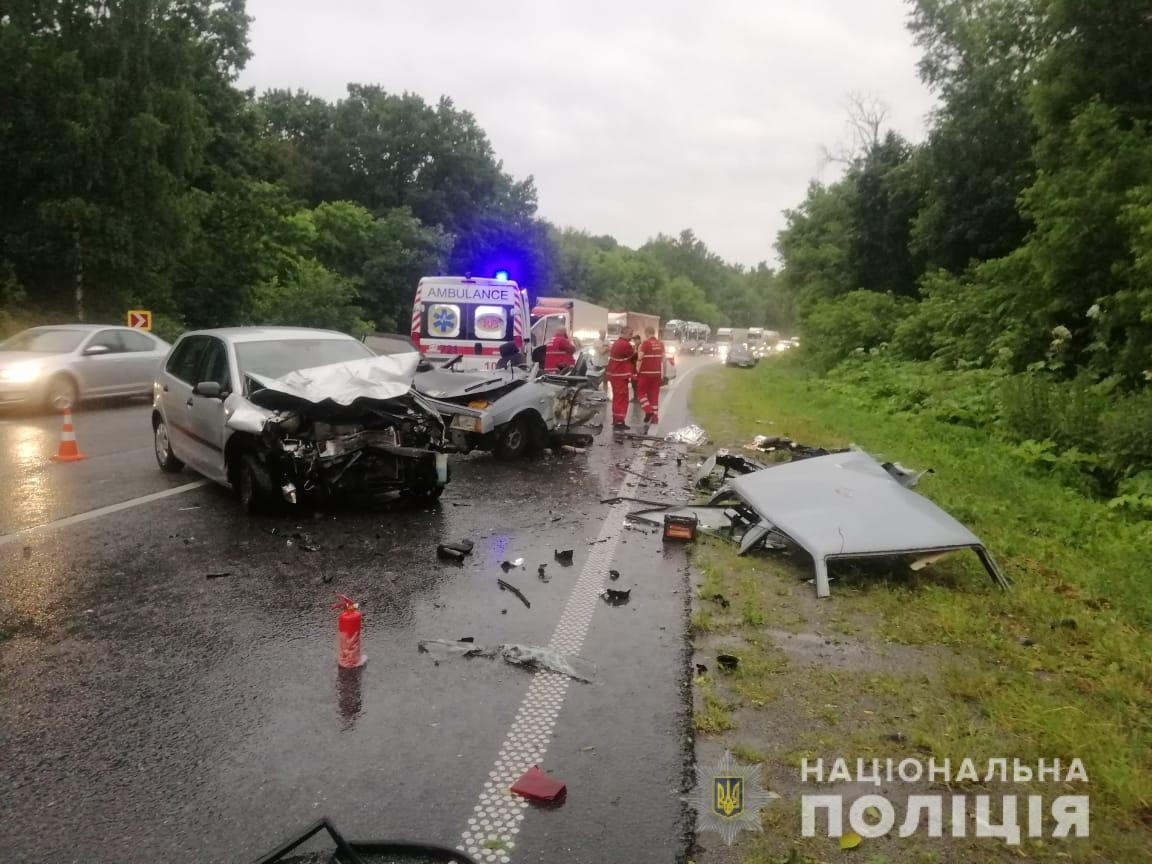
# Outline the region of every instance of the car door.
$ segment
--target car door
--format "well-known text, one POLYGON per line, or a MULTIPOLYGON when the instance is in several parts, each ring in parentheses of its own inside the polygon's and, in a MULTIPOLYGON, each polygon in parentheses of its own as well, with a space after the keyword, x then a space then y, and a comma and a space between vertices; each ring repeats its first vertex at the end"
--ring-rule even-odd
POLYGON ((88 398, 107 396, 116 392, 119 382, 124 375, 124 351, 118 330, 112 328, 104 330, 96 331, 79 350, 80 356, 76 367, 82 398, 88 398))
POLYGON ((209 343, 209 337, 202 335, 188 335, 179 340, 167 360, 159 378, 161 384, 159 397, 161 413, 166 423, 172 451, 179 459, 198 469, 195 458, 197 453, 193 445, 191 419, 192 390, 198 376, 202 357, 209 343))
POLYGON ((223 451, 226 415, 224 403, 226 396, 233 390, 227 347, 223 340, 216 337, 206 337, 207 343, 201 356, 196 379, 198 384, 204 382, 213 382, 220 385, 220 396, 203 396, 196 393, 194 387, 186 403, 189 413, 190 445, 196 454, 193 464, 202 474, 220 482, 227 482, 223 451))
POLYGON ((157 357, 158 343, 154 338, 144 333, 127 329, 118 331, 124 349, 123 362, 123 379, 117 383, 117 395, 129 395, 146 393, 151 390, 159 362, 157 357))

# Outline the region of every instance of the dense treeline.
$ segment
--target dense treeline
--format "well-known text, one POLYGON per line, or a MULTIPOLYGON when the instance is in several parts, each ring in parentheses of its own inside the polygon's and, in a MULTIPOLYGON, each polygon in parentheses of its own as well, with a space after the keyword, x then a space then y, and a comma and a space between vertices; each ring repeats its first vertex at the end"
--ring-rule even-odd
MULTIPOLYGON (((995 422, 1017 439, 1033 442, 1031 456, 1049 465, 1064 453, 1108 485, 1133 483, 1152 459, 1152 241, 1152 8, 1143 0, 911 0, 910 28, 923 53, 919 73, 940 99, 926 141, 918 147, 883 129, 883 112, 862 101, 852 115, 861 138, 840 181, 827 185, 813 184, 779 236, 782 286, 797 306, 812 361, 825 370, 853 355, 884 356, 874 364, 878 376, 896 360, 929 361, 939 369, 984 371, 983 389, 1000 380, 1000 399, 986 410, 966 413, 966 422, 995 422)), ((922 370, 907 388, 930 400, 922 370)), ((1143 473, 1138 494, 1152 496, 1152 474, 1143 473)))
POLYGON ((788 325, 790 312, 768 267, 749 271, 727 265, 688 230, 678 238, 659 237, 635 251, 609 238, 557 230, 538 217, 534 181, 509 176, 474 117, 444 97, 434 106, 416 95, 391 93, 379 86, 352 84, 336 103, 286 89, 254 96, 234 84, 249 55, 244 0, 24 0, 0 6, 0 238, 0 329, 35 320, 119 320, 127 307, 146 306, 159 312, 163 330, 253 322, 310 324, 351 330, 403 328, 417 279, 428 273, 509 270, 533 292, 576 296, 714 324, 788 325))

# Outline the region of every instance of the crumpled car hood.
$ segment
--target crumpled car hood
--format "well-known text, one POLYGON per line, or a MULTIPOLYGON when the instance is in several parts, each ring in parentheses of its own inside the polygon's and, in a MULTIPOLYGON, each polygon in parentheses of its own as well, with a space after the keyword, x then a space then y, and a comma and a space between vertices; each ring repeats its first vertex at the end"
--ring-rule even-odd
POLYGON ((812 555, 816 566, 817 595, 823 597, 829 594, 827 567, 829 559, 943 551, 966 548, 975 550, 994 579, 1003 584, 1003 578, 979 538, 953 517, 926 498, 904 487, 879 462, 861 450, 814 457, 729 479, 728 487, 751 507, 765 522, 759 527, 766 532, 771 526, 789 537, 812 555))
POLYGON ((423 395, 438 399, 450 399, 481 394, 508 386, 516 375, 515 380, 527 380, 527 374, 521 370, 486 373, 457 372, 450 370, 434 369, 416 374, 414 380, 415 389, 423 395))
POLYGON ((386 400, 400 398, 410 393, 420 354, 412 353, 373 357, 293 371, 277 379, 268 378, 251 373, 247 376, 262 388, 250 394, 249 399, 255 405, 274 410, 289 410, 300 407, 301 402, 316 405, 332 403, 346 408, 359 399, 386 400))

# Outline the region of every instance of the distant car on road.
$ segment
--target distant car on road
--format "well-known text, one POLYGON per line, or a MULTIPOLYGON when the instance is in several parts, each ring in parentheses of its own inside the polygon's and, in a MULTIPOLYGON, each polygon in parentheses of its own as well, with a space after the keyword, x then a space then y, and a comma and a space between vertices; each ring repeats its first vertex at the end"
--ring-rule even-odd
POLYGON ((418 355, 378 356, 363 343, 340 332, 286 327, 240 327, 188 332, 175 343, 155 381, 152 423, 156 459, 163 472, 178 472, 186 465, 215 482, 233 487, 246 511, 253 512, 279 501, 293 504, 305 496, 324 498, 342 494, 394 494, 425 500, 438 498, 447 480, 447 456, 441 451, 445 429, 439 413, 411 390, 418 355))
POLYGON ((728 366, 744 368, 752 368, 756 366, 758 362, 758 358, 747 345, 741 345, 737 346, 733 346, 729 351, 724 363, 728 366))
POLYGON ((170 347, 168 343, 146 332, 126 327, 84 324, 69 324, 37 327, 22 331, 0 344, 0 404, 23 404, 60 409, 94 398, 149 395, 157 371, 170 347))

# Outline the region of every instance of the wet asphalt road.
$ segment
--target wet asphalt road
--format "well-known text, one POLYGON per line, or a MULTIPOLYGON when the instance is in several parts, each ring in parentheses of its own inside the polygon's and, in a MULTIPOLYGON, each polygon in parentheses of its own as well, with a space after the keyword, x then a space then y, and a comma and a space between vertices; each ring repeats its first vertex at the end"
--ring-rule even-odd
MULTIPOLYGON (((241 516, 227 490, 209 485, 40 533, 19 534, 32 526, 191 483, 194 474, 163 475, 153 463, 147 406, 138 402, 85 409, 76 414, 77 438, 89 460, 62 466, 48 461, 58 442, 59 418, 0 415, 0 755, 0 860, 7 862, 245 862, 324 814, 352 838, 411 837, 457 846, 533 674, 494 659, 434 659, 415 648, 419 639, 473 637, 478 644, 547 644, 610 508, 599 501, 619 493, 661 498, 681 486, 673 465, 637 464, 638 446, 603 436, 590 451, 504 465, 483 454, 453 459, 453 481, 437 510, 311 512, 249 520, 241 516), (365 668, 339 675, 335 661, 335 590, 357 598, 365 612, 365 668), (476 552, 460 567, 436 560, 436 544, 465 537, 476 541, 476 552), (524 590, 531 609, 495 584, 499 576, 524 590), (553 549, 575 549, 572 568, 553 562, 553 549), (661 480, 648 484, 616 467, 622 463, 661 480), (500 562, 521 557, 525 569, 503 573, 500 562), (542 562, 551 581, 536 576, 542 562)), ((684 696, 687 581, 683 552, 620 525, 612 564, 633 596, 628 606, 596 605, 581 653, 598 668, 595 684, 570 684, 541 766, 569 785, 567 802, 557 809, 530 809, 519 827, 513 861, 672 862, 684 851, 682 793, 690 718, 684 696)), ((664 398, 662 431, 683 424, 690 374, 664 398)))

